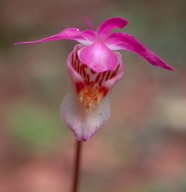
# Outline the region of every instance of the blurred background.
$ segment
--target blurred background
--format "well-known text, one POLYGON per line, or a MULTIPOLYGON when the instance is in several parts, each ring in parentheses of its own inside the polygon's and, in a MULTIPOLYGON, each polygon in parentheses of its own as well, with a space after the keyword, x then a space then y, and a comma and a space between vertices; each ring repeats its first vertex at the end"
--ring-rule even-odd
POLYGON ((89 141, 83 145, 82 174, 79 192, 85 192, 167 192, 186 192, 186 186, 186 62, 185 46, 186 42, 186 0, 174 0, 96 0, 92 1, 86 0, 13 0, 0 0, 0 7, 0 192, 69 192, 72 179, 72 168, 74 149, 74 138, 71 132, 64 124, 59 115, 59 106, 68 89, 69 81, 66 71, 65 64, 67 56, 76 42, 61 41, 32 45, 24 45, 14 46, 14 42, 21 41, 34 40, 54 34, 68 27, 77 27, 83 30, 87 28, 83 17, 88 17, 95 27, 106 18, 116 16, 124 17, 129 20, 129 24, 123 31, 131 34, 141 41, 147 47, 156 53, 170 65, 176 69, 173 73, 150 65, 143 59, 129 52, 122 52, 126 70, 124 78, 114 89, 111 96, 112 116, 103 128, 89 141))

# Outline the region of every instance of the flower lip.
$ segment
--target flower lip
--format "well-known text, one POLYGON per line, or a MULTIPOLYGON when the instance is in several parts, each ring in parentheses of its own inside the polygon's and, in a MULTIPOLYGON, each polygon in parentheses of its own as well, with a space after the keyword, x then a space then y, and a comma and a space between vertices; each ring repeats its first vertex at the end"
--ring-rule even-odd
POLYGON ((67 61, 67 69, 73 86, 69 92, 65 97, 61 105, 60 109, 61 115, 65 122, 72 131, 77 139, 81 141, 86 141, 92 137, 103 125, 110 115, 110 109, 109 94, 114 85, 122 78, 123 74, 123 65, 120 54, 116 52, 117 59, 118 61, 116 69, 113 71, 96 72, 92 70, 89 66, 85 65, 80 61, 77 53, 83 46, 79 44, 74 47, 73 51, 69 55, 67 61))

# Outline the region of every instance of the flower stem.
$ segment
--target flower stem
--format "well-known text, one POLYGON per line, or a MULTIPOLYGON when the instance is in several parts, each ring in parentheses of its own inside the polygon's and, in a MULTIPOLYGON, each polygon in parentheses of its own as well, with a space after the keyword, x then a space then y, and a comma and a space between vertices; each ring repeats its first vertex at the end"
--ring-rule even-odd
POLYGON ((79 181, 80 175, 80 168, 81 156, 82 142, 77 140, 76 139, 75 147, 75 151, 74 166, 73 181, 72 192, 77 192, 78 188, 79 181))

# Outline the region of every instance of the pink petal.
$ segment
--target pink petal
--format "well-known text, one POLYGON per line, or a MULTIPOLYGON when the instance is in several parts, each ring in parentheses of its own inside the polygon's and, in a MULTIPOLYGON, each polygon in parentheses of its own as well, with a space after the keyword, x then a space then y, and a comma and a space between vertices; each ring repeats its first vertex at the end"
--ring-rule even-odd
POLYGON ((118 17, 113 17, 115 18, 111 18, 104 21, 100 24, 97 30, 97 33, 102 36, 107 36, 112 29, 116 28, 120 28, 120 29, 122 28, 128 24, 128 21, 125 19, 118 17))
POLYGON ((94 32, 88 31, 82 32, 77 28, 68 28, 63 31, 59 33, 42 39, 33 41, 19 42, 15 43, 16 45, 19 44, 32 44, 45 42, 52 41, 67 39, 74 40, 84 44, 88 44, 92 43, 90 42, 94 37, 96 35, 92 33, 94 32))
POLYGON ((128 34, 120 33, 114 33, 110 35, 105 43, 106 43, 109 48, 113 50, 119 50, 121 49, 130 51, 135 53, 142 57, 151 64, 158 67, 164 68, 168 70, 173 70, 173 68, 167 64, 154 53, 147 49, 136 39, 132 36, 128 34))
POLYGON ((107 97, 103 98, 102 100, 97 107, 93 110, 88 111, 84 110, 84 109, 79 101, 77 96, 74 90, 72 88, 70 91, 65 97, 60 107, 60 113, 66 124, 73 132, 76 138, 81 141, 85 141, 91 138, 103 125, 105 121, 109 119, 110 113, 110 105, 109 98, 107 97))
POLYGON ((111 51, 105 44, 97 42, 98 43, 93 43, 92 45, 82 48, 78 53, 79 58, 82 63, 87 65, 93 70, 96 72, 102 72, 108 70, 114 70, 117 64, 117 58, 114 52, 111 51))

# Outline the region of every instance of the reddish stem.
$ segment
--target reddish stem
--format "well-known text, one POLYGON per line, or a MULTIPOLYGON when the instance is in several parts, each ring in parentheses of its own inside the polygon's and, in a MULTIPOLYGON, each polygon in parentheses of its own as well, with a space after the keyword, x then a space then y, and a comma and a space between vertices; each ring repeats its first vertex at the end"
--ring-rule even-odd
POLYGON ((76 192, 78 191, 78 187, 80 175, 80 168, 81 156, 82 142, 77 140, 76 141, 75 148, 76 152, 74 160, 74 170, 73 181, 72 192, 76 192))

